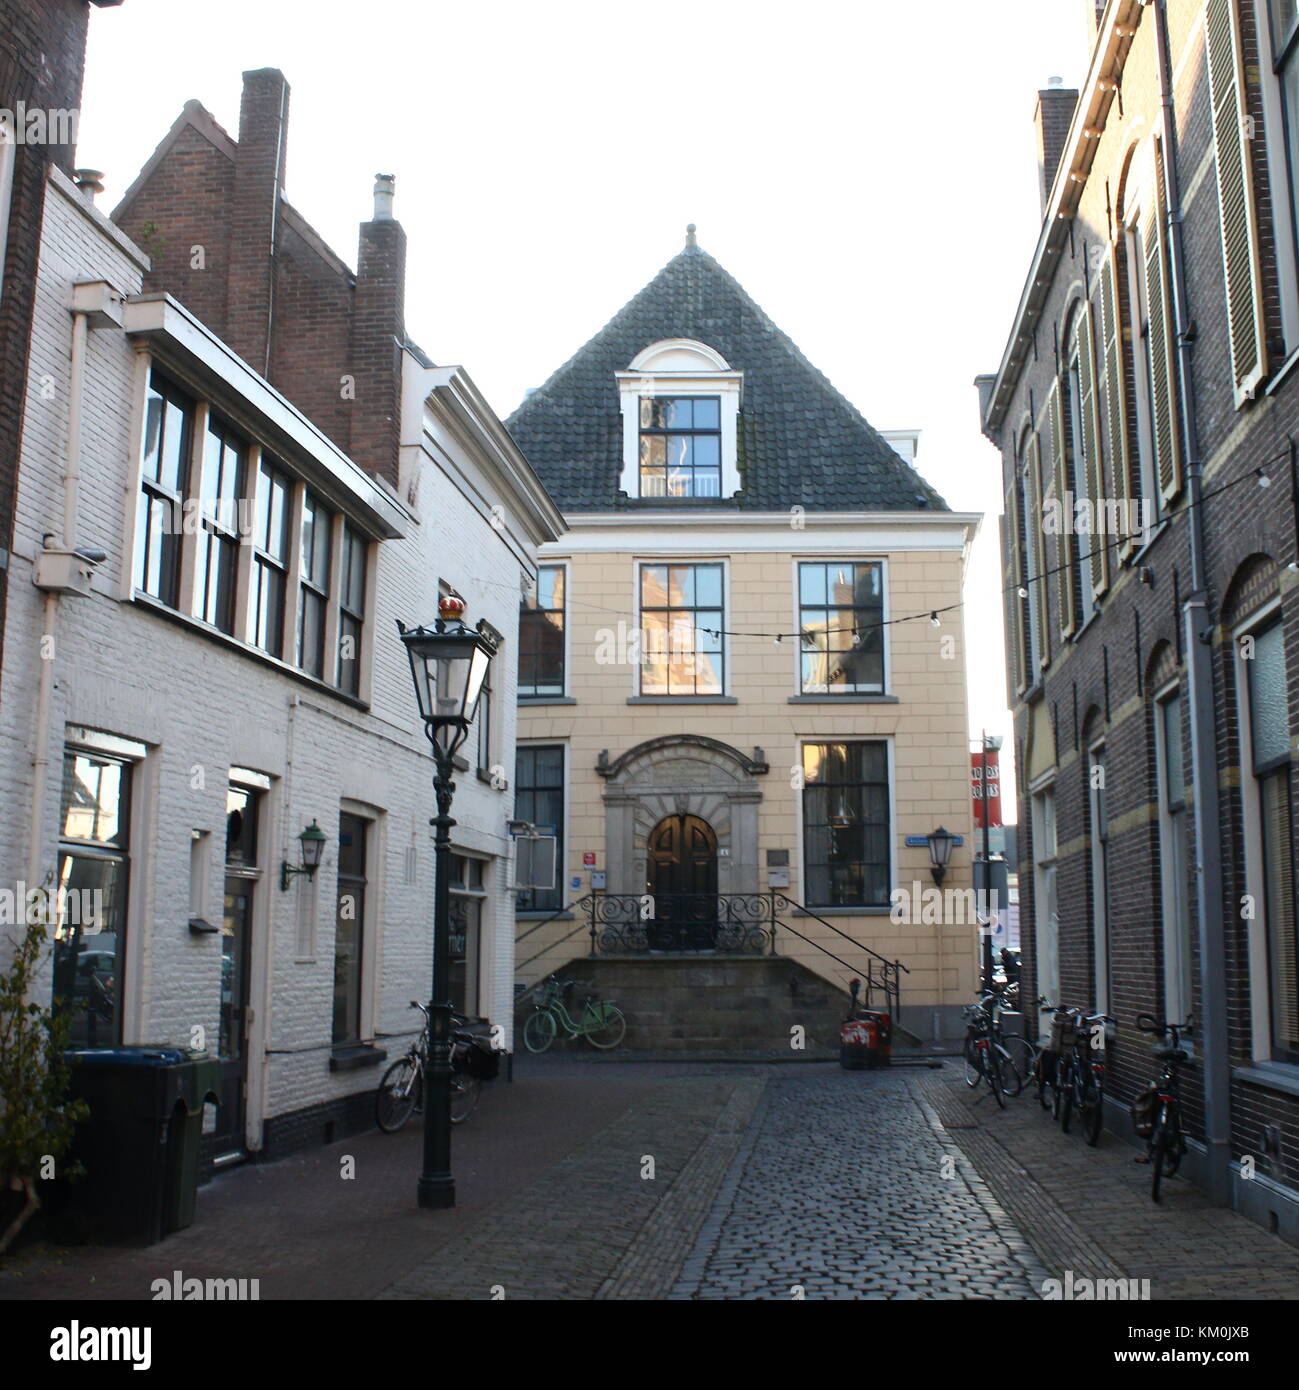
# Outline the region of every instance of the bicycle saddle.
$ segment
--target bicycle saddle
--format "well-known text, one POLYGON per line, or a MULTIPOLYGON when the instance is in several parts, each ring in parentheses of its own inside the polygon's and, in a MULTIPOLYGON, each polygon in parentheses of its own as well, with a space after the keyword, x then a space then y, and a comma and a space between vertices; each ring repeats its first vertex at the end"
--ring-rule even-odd
POLYGON ((1160 1044, 1152 1049, 1152 1056, 1162 1060, 1169 1060, 1184 1061, 1189 1060, 1190 1054, 1183 1049, 1160 1044))

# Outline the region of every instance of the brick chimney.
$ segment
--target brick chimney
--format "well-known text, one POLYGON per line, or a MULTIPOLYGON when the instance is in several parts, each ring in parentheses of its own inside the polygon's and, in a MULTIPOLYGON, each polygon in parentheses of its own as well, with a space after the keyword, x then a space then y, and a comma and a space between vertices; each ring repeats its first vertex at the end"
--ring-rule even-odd
POLYGON ((393 176, 376 175, 373 219, 360 225, 359 245, 352 329, 352 372, 356 380, 350 436, 350 454, 361 467, 397 487, 399 483, 402 347, 405 339, 404 296, 406 237, 402 226, 392 216, 393 176))
POLYGON ((229 262, 227 339, 234 350, 262 375, 269 376, 271 323, 273 311, 274 262, 280 197, 284 182, 289 96, 289 86, 280 70, 269 68, 244 72, 229 228, 229 262))
POLYGON ((1040 187, 1041 211, 1045 213, 1079 96, 1077 89, 1065 89, 1059 76, 1049 79, 1048 88, 1039 91, 1035 117, 1040 187))

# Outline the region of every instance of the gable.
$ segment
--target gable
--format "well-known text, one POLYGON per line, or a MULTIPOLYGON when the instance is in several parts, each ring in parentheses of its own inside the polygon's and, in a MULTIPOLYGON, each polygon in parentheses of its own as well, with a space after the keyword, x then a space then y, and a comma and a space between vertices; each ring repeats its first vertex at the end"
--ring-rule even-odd
POLYGON ((678 340, 683 353, 700 344, 743 374, 743 402, 737 439, 741 494, 731 502, 679 499, 668 504, 674 509, 703 505, 762 510, 947 510, 946 503, 806 358, 718 262, 697 247, 689 244, 584 347, 520 405, 506 424, 562 510, 629 510, 664 504, 662 499, 635 499, 619 492, 624 436, 616 372, 625 372, 648 348, 678 340))

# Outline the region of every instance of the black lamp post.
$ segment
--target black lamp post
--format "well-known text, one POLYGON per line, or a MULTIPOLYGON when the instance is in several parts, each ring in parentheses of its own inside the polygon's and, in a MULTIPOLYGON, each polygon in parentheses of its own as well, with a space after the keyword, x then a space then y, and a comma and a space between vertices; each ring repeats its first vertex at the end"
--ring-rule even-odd
POLYGON ((418 1204, 425 1209, 453 1207, 456 1192, 450 1166, 451 1001, 450 996, 450 830, 455 823, 450 814, 454 790, 454 755, 468 735, 497 645, 481 620, 476 631, 463 624, 464 600, 448 594, 439 601, 439 617, 432 628, 406 628, 399 620, 398 628, 410 662, 419 709, 435 760, 434 784, 438 814, 429 822, 435 828, 435 885, 432 989, 429 1007, 430 1048, 424 1086, 424 1136, 423 1169, 418 1185, 418 1204))

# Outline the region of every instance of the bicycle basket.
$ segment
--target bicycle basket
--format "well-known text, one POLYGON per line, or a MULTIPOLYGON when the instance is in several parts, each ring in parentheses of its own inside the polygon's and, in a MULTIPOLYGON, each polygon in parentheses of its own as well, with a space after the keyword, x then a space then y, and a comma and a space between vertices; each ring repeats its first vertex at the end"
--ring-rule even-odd
POLYGON ((1154 1128, 1155 1118, 1158 1102, 1158 1090, 1152 1086, 1141 1091, 1131 1105, 1131 1113, 1135 1132, 1139 1138, 1149 1138, 1154 1128))
POLYGON ((1073 1016, 1056 1014, 1052 1019, 1050 1034, 1049 1050, 1056 1053, 1063 1053, 1071 1050, 1075 1046, 1076 1032, 1073 1016))

